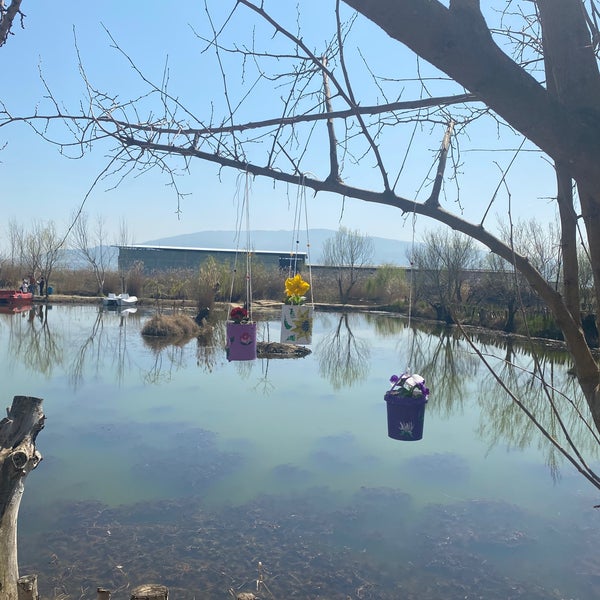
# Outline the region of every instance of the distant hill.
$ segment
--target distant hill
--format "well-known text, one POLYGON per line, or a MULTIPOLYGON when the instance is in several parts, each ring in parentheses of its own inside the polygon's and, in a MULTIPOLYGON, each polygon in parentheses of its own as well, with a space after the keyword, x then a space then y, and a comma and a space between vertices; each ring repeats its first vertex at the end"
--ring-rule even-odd
MULTIPOLYGON (((202 231, 194 233, 185 234, 146 241, 140 244, 144 245, 224 249, 245 249, 245 237, 237 243, 235 231, 202 231)), ((277 231, 259 230, 250 232, 251 242, 254 250, 276 251, 286 251, 297 250, 304 253, 307 249, 307 236, 305 232, 301 233, 297 245, 292 231, 279 230, 277 231)), ((373 265, 392 264, 399 266, 408 266, 409 262, 407 257, 410 252, 411 242, 378 237, 371 237, 374 245, 373 265)), ((336 235, 336 231, 327 229, 314 229, 309 231, 308 238, 310 259, 313 265, 321 264, 324 241, 336 235)))

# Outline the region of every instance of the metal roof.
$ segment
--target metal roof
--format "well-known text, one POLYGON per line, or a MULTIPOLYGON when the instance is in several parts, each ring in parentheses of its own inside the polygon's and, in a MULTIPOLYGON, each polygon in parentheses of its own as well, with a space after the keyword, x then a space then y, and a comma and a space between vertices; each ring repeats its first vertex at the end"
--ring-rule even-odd
MULTIPOLYGON (((248 250, 242 249, 205 248, 189 247, 167 246, 135 245, 116 245, 120 249, 136 249, 159 250, 192 251, 196 251, 218 253, 231 253, 246 254, 248 250)), ((289 256, 299 255, 307 257, 307 252, 276 251, 266 250, 250 250, 250 254, 286 255, 289 256)))

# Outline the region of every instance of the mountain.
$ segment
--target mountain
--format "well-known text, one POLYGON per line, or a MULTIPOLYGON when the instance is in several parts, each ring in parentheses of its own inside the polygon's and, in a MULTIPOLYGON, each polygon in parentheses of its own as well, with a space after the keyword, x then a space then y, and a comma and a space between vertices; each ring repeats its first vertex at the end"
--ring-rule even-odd
MULTIPOLYGON (((301 233, 297 244, 292 231, 280 230, 276 231, 262 230, 252 231, 250 236, 252 249, 267 251, 292 251, 306 252, 308 246, 311 263, 318 266, 322 261, 323 246, 326 240, 335 236, 336 231, 327 229, 313 229, 308 232, 308 240, 305 232, 301 233)), ((200 231, 200 232, 185 234, 146 241, 141 245, 162 246, 174 246, 198 248, 229 249, 245 249, 245 238, 237 242, 235 231, 200 231)), ((371 236, 374 247, 373 265, 392 264, 399 266, 409 266, 409 261, 407 257, 410 253, 411 242, 371 236)))

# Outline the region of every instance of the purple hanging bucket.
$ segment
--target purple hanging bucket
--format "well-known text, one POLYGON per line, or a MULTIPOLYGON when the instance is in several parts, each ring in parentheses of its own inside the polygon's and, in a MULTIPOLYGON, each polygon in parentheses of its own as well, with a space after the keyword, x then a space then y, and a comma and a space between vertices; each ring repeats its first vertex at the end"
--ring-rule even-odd
POLYGON ((396 391, 388 391, 385 395, 387 407, 388 436, 393 439, 405 441, 414 441, 421 440, 423 436, 423 431, 425 410, 425 406, 427 402, 427 397, 423 396, 415 397, 403 396, 396 391))
POLYGON ((226 326, 227 340, 226 344, 227 358, 230 361, 236 361, 255 360, 257 356, 256 346, 257 332, 257 322, 238 323, 227 321, 226 326))

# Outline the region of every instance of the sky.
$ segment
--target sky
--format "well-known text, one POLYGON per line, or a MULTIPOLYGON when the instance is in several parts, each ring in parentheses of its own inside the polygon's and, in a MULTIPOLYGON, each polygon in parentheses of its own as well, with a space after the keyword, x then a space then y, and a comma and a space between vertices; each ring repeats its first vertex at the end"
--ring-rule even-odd
MULTIPOLYGON (((88 82, 119 101, 143 96, 148 89, 128 60, 132 61, 147 79, 160 84, 168 64, 169 89, 197 119, 205 122, 224 113, 223 81, 213 53, 199 37, 211 35, 211 25, 225 30, 227 43, 290 51, 283 36, 277 36, 246 8, 225 22, 232 0, 180 1, 175 6, 151 0, 142 3, 111 0, 96 3, 67 0, 59 4, 24 0, 22 8, 26 15, 23 30, 18 25, 6 45, 0 48, 2 63, 0 99, 14 116, 50 113, 47 85, 62 109, 74 111, 85 98, 78 53, 88 82), (126 54, 116 51, 112 38, 126 54)), ((25 123, 0 128, 0 203, 4 224, 54 221, 59 230, 65 230, 82 201, 90 219, 102 218, 115 243, 123 222, 133 243, 204 230, 234 230, 240 227, 240 201, 245 181, 238 172, 193 160, 189 171, 177 174, 177 186, 185 196, 179 203, 167 177, 157 170, 131 173, 128 177, 102 179, 92 186, 109 162, 110 144, 96 143, 79 158, 60 155, 59 148, 34 133, 25 123)), ((513 218, 554 221, 554 177, 549 163, 531 146, 512 167, 503 185, 500 176, 512 159, 521 139, 491 121, 474 124, 456 143, 452 161, 459 163, 457 179, 447 178, 443 206, 478 223, 493 198, 485 223, 492 230, 511 208, 513 218)), ((420 216, 416 221, 393 208, 325 194, 314 195, 299 188, 257 177, 248 186, 246 229, 292 230, 296 225, 294 214, 300 198, 307 205, 301 227, 338 229, 341 225, 368 235, 403 240, 418 239, 439 225, 420 216)), ((365 103, 396 99, 416 99, 425 91, 407 80, 417 68, 429 78, 426 93, 443 95, 462 92, 359 16, 348 39, 348 63, 354 87, 365 103), (373 86, 373 73, 386 78, 379 86, 373 86)), ((381 139, 382 152, 393 179, 402 164, 396 191, 405 197, 423 201, 429 193, 427 182, 445 129, 438 123, 416 128, 410 123, 387 129, 381 139)), ((252 66, 248 60, 243 71, 233 55, 223 52, 221 58, 228 72, 228 100, 240 105, 235 117, 241 122, 276 117, 286 94, 281 82, 253 87, 252 66)), ((301 0, 301 16, 296 15, 296 1, 266 2, 293 31, 300 24, 303 40, 319 52, 334 33, 334 1, 301 0)), ((360 187, 382 189, 372 155, 344 155, 344 181, 360 187)), ((327 175, 326 142, 323 133, 315 133, 303 169, 323 177, 327 175)), ((151 98, 140 101, 144 111, 161 111, 151 98)), ((266 59, 263 65, 275 72, 283 69, 280 62, 266 59)), ((67 137, 51 125, 49 132, 67 137)), ((181 166, 181 160, 173 159, 170 165, 181 166)))

